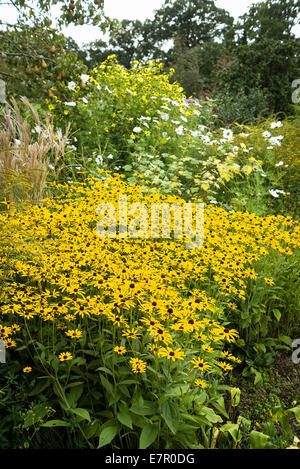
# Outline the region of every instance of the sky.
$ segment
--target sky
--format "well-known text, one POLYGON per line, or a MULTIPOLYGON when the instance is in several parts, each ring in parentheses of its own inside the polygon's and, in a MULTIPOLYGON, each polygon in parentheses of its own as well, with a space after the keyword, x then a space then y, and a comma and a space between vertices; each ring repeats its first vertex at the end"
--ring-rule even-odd
MULTIPOLYGON (((115 18, 119 20, 126 19, 138 19, 142 21, 147 18, 151 19, 154 15, 154 10, 159 9, 163 4, 165 0, 150 0, 146 2, 141 0, 104 0, 104 12, 111 18, 115 18)), ((98 27, 84 25, 80 26, 70 25, 63 29, 64 34, 73 38, 79 46, 95 40, 104 38, 103 34, 98 27)), ((227 10, 235 19, 247 12, 250 5, 263 1, 265 0, 215 0, 216 6, 227 10)), ((0 18, 10 23, 14 22, 16 18, 16 11, 14 7, 4 5, 0 6, 0 18)), ((300 37, 300 25, 293 30, 300 37)))
MULTIPOLYGON (((104 0, 104 11, 109 17, 119 19, 117 20, 128 19, 132 20, 137 19, 143 22, 146 18, 150 19, 154 17, 154 11, 160 8, 163 4, 165 0, 150 0, 147 2, 139 0, 104 0)), ((70 25, 69 27, 65 28, 64 33, 70 36, 80 45, 98 39, 103 38, 103 36, 97 27, 89 26, 77 26, 77 27, 70 25)), ((247 12, 248 9, 251 4, 260 2, 265 0, 215 0, 216 6, 227 10, 235 19, 247 12)))

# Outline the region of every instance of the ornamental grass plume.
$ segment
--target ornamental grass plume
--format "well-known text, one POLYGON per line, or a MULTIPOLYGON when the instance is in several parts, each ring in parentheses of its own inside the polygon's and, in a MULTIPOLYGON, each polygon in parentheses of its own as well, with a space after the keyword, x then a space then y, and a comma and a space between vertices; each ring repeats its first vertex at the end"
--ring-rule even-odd
POLYGON ((58 167, 59 161, 63 159, 70 129, 70 124, 68 124, 64 136, 60 130, 55 131, 52 121, 51 116, 47 116, 42 122, 37 113, 26 97, 22 97, 21 101, 29 112, 31 118, 35 124, 34 128, 30 125, 29 121, 22 117, 20 109, 15 99, 11 98, 11 105, 6 104, 4 125, 0 132, 0 191, 1 197, 7 198, 11 204, 19 200, 27 200, 38 201, 42 199, 45 190, 47 177, 50 169, 54 172, 54 176, 56 179, 63 167, 63 164, 58 167))

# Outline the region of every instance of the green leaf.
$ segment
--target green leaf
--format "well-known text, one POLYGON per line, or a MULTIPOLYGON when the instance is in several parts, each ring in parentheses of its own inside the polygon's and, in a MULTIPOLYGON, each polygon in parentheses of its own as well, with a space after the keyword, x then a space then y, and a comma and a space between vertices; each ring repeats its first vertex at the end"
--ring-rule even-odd
POLYGON ((114 424, 112 424, 112 425, 105 428, 101 431, 99 439, 98 449, 111 443, 112 440, 114 439, 118 432, 118 425, 114 424))
POLYGON ((157 411, 157 406, 154 402, 150 401, 144 401, 141 396, 138 401, 135 401, 130 409, 133 413, 140 415, 154 415, 157 411))
POLYGON ((27 428, 41 421, 46 414, 47 416, 48 410, 44 405, 38 404, 28 411, 25 417, 24 422, 24 427, 27 428))
POLYGON ((141 428, 142 430, 147 422, 147 418, 143 416, 135 414, 133 414, 132 417, 132 421, 135 426, 141 428))
POLYGON ((113 375, 112 371, 105 367, 100 367, 95 370, 97 371, 104 371, 106 373, 111 375, 112 377, 113 375))
POLYGON ((70 407, 75 407, 78 401, 82 394, 84 389, 82 385, 74 387, 73 387, 68 395, 66 395, 66 397, 69 403, 70 407))
POLYGON ((93 437, 94 436, 99 436, 99 432, 100 424, 99 420, 94 420, 92 423, 86 422, 84 428, 84 432, 87 439, 89 439, 93 437))
POLYGON ((43 380, 38 382, 34 389, 27 395, 31 396, 34 396, 40 393, 49 386, 50 381, 48 378, 47 380, 43 380))
POLYGON ((117 418, 119 421, 119 422, 128 427, 131 429, 133 428, 132 423, 132 419, 129 413, 125 411, 120 411, 122 412, 117 413, 117 418))
POLYGON ((40 426, 45 427, 67 427, 71 426, 70 423, 67 422, 62 420, 50 420, 40 426))
POLYGON ((239 424, 227 423, 220 428, 220 431, 225 432, 229 432, 232 437, 235 443, 237 443, 242 438, 242 434, 239 430, 240 426, 239 424))
POLYGON ((156 439, 158 434, 158 425, 152 424, 146 424, 141 433, 139 443, 139 449, 145 449, 149 447, 156 439))
POLYGON ((262 374, 260 372, 256 372, 255 374, 254 385, 255 385, 262 381, 262 374))
POLYGON ((174 435, 176 433, 178 428, 180 417, 179 410, 178 412, 178 407, 174 404, 170 402, 167 401, 163 403, 162 408, 162 416, 167 425, 174 435))
POLYGON ((221 417, 215 413, 213 409, 206 407, 203 406, 199 412, 200 414, 205 416, 209 422, 214 423, 221 422, 223 421, 221 417))
POLYGON ((211 403, 217 411, 221 413, 224 417, 229 418, 229 416, 226 410, 225 405, 224 399, 225 398, 221 397, 212 402, 211 403))
POLYGON ((71 412, 77 415, 85 420, 91 421, 90 415, 88 411, 85 409, 81 408, 78 408, 74 409, 70 409, 71 412))
POLYGON ((278 309, 274 309, 273 312, 274 315, 277 321, 279 322, 281 318, 281 314, 279 310, 278 309))
POLYGON ((289 409, 288 408, 289 412, 293 412, 295 416, 298 423, 300 423, 300 406, 293 408, 289 409))
POLYGON ((198 428, 204 425, 212 426, 212 425, 205 416, 195 415, 186 414, 182 413, 184 414, 181 414, 181 418, 190 422, 197 428, 198 428))
POLYGON ((292 339, 290 337, 286 336, 279 336, 279 340, 289 346, 291 346, 292 342, 292 339))
POLYGON ((102 375, 100 376, 101 382, 103 386, 110 395, 113 395, 114 393, 114 389, 112 384, 102 375))
POLYGON ((269 437, 269 436, 262 433, 253 430, 250 434, 250 449, 263 449, 266 447, 269 437))

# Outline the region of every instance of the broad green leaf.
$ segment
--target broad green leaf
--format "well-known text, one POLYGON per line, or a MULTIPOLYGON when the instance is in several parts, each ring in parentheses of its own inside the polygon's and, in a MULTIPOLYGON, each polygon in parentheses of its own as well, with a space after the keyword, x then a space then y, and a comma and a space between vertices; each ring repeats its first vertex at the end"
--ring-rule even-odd
POLYGON ((254 385, 255 385, 262 381, 263 377, 262 379, 262 374, 260 372, 256 372, 255 374, 254 385))
POLYGON ((132 419, 129 413, 125 411, 120 411, 122 412, 117 413, 117 418, 119 421, 119 422, 128 427, 131 429, 133 428, 132 423, 132 419))
POLYGON ((102 430, 100 434, 98 448, 102 448, 102 447, 107 445, 110 444, 113 439, 114 439, 118 432, 118 425, 114 424, 111 424, 113 425, 107 427, 102 430))
POLYGON ((112 377, 113 375, 112 371, 105 367, 100 367, 95 370, 97 371, 102 371, 106 373, 111 375, 112 377))
POLYGON ((85 420, 91 421, 90 415, 88 411, 85 409, 81 408, 78 408, 74 409, 70 409, 71 412, 74 413, 80 417, 81 417, 85 420))
POLYGON ((253 430, 250 434, 250 449, 263 449, 266 447, 269 437, 269 436, 257 431, 253 430))
POLYGON ((223 432, 229 432, 232 437, 235 443, 237 443, 242 438, 242 434, 240 430, 239 432, 240 425, 238 424, 228 423, 224 425, 219 429, 223 432))
POLYGON ((178 428, 179 423, 180 419, 180 415, 177 406, 171 402, 167 401, 163 403, 162 408, 162 416, 167 425, 171 431, 175 434, 178 428))
POLYGON ((279 340, 289 346, 291 346, 292 342, 292 339, 290 337, 286 336, 279 336, 279 340))
POLYGON ((157 411, 157 406, 154 402, 150 401, 145 401, 140 397, 138 401, 135 401, 130 409, 133 413, 140 415, 154 415, 157 411))
POLYGON ((40 393, 49 386, 49 384, 50 382, 48 378, 47 380, 43 380, 39 381, 35 387, 28 395, 30 396, 34 396, 40 393))
POLYGON ((274 309, 273 312, 274 315, 278 322, 279 322, 281 318, 281 314, 279 310, 278 309, 274 309))
POLYGON ((295 416, 298 423, 300 423, 300 406, 297 407, 289 409, 289 411, 294 413, 295 416))
POLYGON ((27 428, 41 421, 46 414, 47 416, 48 410, 44 405, 38 404, 28 411, 25 417, 24 422, 24 427, 27 428))
POLYGON ((146 424, 141 433, 139 443, 139 449, 145 449, 149 447, 156 439, 158 434, 158 425, 154 424, 146 424))
POLYGON ((200 414, 204 415, 207 419, 209 422, 214 423, 221 422, 223 421, 221 417, 215 413, 213 409, 206 407, 203 406, 200 411, 200 414))
POLYGON ((71 424, 65 421, 61 420, 57 419, 59 420, 50 420, 41 425, 43 427, 69 427, 70 425, 71 424))
POLYGON ((102 375, 100 376, 101 382, 103 386, 110 395, 112 395, 114 394, 114 390, 113 386, 104 375, 102 375))
POLYGON ((68 395, 66 396, 69 403, 70 407, 75 407, 78 401, 82 394, 84 389, 82 385, 74 387, 73 387, 68 395))

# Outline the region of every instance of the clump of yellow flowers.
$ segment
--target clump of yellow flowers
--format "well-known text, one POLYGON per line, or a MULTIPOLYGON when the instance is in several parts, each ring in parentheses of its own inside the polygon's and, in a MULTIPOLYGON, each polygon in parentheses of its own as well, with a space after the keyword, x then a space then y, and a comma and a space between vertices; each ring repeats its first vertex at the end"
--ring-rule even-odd
POLYGON ((98 206, 102 203, 118 204, 120 194, 126 195, 129 203, 142 202, 148 206, 155 202, 184 203, 179 197, 163 196, 151 189, 146 191, 135 185, 126 183, 123 177, 102 172, 97 180, 91 178, 71 186, 56 185, 58 195, 44 200, 38 205, 29 205, 20 211, 13 209, 0 213, 1 285, 0 339, 10 348, 23 345, 29 337, 49 343, 48 331, 52 331, 52 341, 47 353, 55 355, 60 362, 75 360, 82 346, 92 334, 97 341, 106 335, 116 367, 120 359, 135 374, 147 374, 149 366, 155 363, 158 371, 161 363, 182 366, 193 378, 195 384, 202 389, 209 385, 210 378, 231 370, 240 360, 226 350, 229 344, 238 340, 238 332, 225 322, 223 311, 226 304, 234 309, 233 298, 245 300, 247 280, 256 278, 258 274, 252 265, 257 260, 274 250, 285 256, 291 255, 299 244, 299 225, 288 218, 277 216, 260 217, 250 213, 228 212, 215 206, 205 206, 205 240, 201 249, 187 250, 182 239, 140 239, 98 238, 96 231, 98 206))

